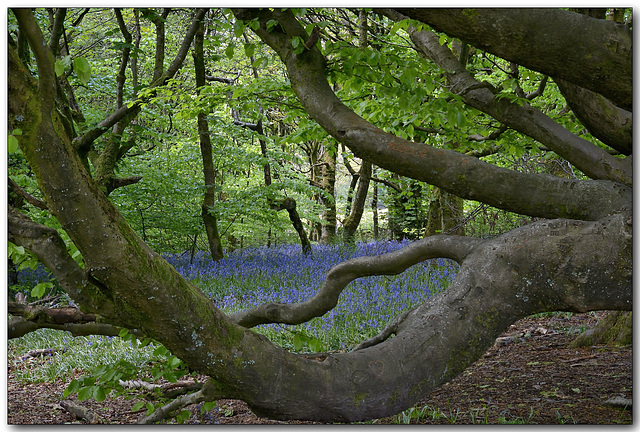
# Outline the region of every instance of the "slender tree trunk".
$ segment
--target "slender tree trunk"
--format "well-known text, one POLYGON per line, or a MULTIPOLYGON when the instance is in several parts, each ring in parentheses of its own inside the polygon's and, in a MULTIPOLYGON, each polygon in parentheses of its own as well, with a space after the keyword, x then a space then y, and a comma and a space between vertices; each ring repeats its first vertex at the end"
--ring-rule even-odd
MULTIPOLYGON (((200 141, 200 146, 203 164, 203 168, 205 187, 201 213, 207 236, 212 260, 217 261, 224 257, 221 238, 218 230, 217 219, 214 212, 215 206, 215 199, 216 173, 213 162, 212 149, 208 122, 205 113, 200 112, 197 117, 198 130, 200 141)), ((205 77, 203 43, 204 37, 204 26, 202 22, 194 38, 194 65, 196 76, 196 84, 199 89, 205 85, 205 77)))
POLYGON ((366 199, 371 177, 372 166, 371 162, 363 160, 360 172, 359 181, 357 190, 350 214, 343 223, 344 230, 343 237, 345 243, 352 243, 354 239, 354 235, 361 220, 364 210, 366 199))
POLYGON ((439 234, 460 235, 464 235, 464 227, 462 224, 462 217, 464 213, 464 200, 461 198, 435 187, 428 214, 424 237, 439 234))
POLYGON ((373 235, 375 240, 377 240, 379 236, 379 226, 378 207, 377 209, 378 203, 378 185, 374 182, 372 194, 372 200, 371 204, 373 217, 373 235))
POLYGON ((336 165, 337 155, 337 147, 332 143, 325 146, 322 159, 323 163, 321 171, 322 174, 321 187, 327 196, 321 194, 320 199, 324 207, 322 217, 323 221, 320 242, 324 244, 330 243, 336 234, 337 218, 335 198, 336 165))

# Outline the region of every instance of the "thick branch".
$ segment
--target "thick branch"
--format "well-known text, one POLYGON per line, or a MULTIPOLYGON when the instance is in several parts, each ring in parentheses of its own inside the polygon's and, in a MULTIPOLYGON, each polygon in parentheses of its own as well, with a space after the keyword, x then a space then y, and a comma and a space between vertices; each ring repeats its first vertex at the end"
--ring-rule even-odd
POLYGON ((459 38, 481 49, 554 78, 560 78, 601 94, 610 99, 617 105, 627 110, 632 110, 632 40, 630 27, 610 21, 591 18, 585 15, 558 9, 533 9, 529 8, 511 9, 495 8, 463 9, 422 8, 418 9, 398 9, 402 14, 428 24, 434 28, 459 38))
POLYGON ((122 56, 116 79, 117 84, 116 89, 116 107, 119 108, 123 105, 124 86, 126 79, 126 70, 129 59, 131 49, 130 46, 132 41, 132 37, 126 26, 120 9, 116 8, 114 11, 118 25, 126 43, 122 51, 122 56))
POLYGON ((112 178, 109 186, 108 187, 108 191, 112 191, 112 190, 139 182, 143 178, 140 176, 129 176, 131 177, 116 178, 112 178))
POLYGON ((45 110, 52 108, 54 103, 57 92, 56 83, 56 76, 54 70, 54 58, 53 54, 44 40, 44 37, 30 9, 14 8, 12 10, 18 22, 20 29, 20 33, 24 33, 31 49, 36 59, 38 71, 38 87, 42 102, 45 110))
POLYGON ((422 52, 447 71, 447 75, 452 86, 451 90, 464 98, 467 104, 488 114, 508 126, 535 139, 550 148, 562 157, 568 160, 588 176, 595 179, 611 180, 631 186, 632 182, 632 166, 627 161, 611 156, 604 150, 572 133, 543 113, 527 104, 518 105, 506 99, 500 99, 486 86, 476 80, 460 63, 447 47, 440 44, 438 35, 429 31, 416 31, 410 26, 408 30, 412 40, 422 52))
POLYGON ((9 207, 8 224, 9 232, 8 239, 13 243, 24 247, 31 252, 52 272, 67 294, 75 301, 87 308, 92 312, 99 313, 107 312, 113 308, 113 304, 91 284, 87 280, 83 270, 68 253, 66 245, 56 230, 34 222, 25 215, 9 207))
POLYGON ((429 237, 411 244, 399 250, 384 255, 372 257, 361 257, 340 263, 332 268, 327 274, 324 284, 312 298, 305 302, 294 304, 271 303, 262 305, 249 311, 241 312, 231 315, 233 321, 245 327, 253 327, 260 324, 271 323, 299 324, 324 314, 336 306, 340 295, 346 286, 352 281, 361 277, 376 275, 394 275, 402 272, 414 265, 428 259, 444 257, 453 259, 461 264, 467 255, 475 248, 483 242, 483 240, 467 237, 442 235, 429 237))
POLYGON ((10 319, 8 323, 8 339, 21 337, 30 332, 43 328, 47 328, 69 332, 74 336, 104 335, 105 336, 118 336, 122 328, 110 324, 97 322, 73 323, 55 323, 44 321, 37 321, 27 320, 19 315, 10 319))
POLYGON ((66 8, 58 8, 55 14, 55 17, 53 25, 51 29, 51 34, 50 39, 49 46, 53 54, 57 55, 60 49, 59 44, 60 38, 64 30, 64 20, 66 16, 66 8))
POLYGON ((565 217, 579 219, 597 219, 614 209, 629 205, 631 196, 631 189, 612 182, 600 181, 584 182, 534 174, 519 173, 485 163, 476 158, 455 152, 405 140, 385 132, 367 122, 347 107, 335 96, 326 79, 324 69, 324 59, 315 47, 299 55, 293 53, 290 39, 295 36, 306 37, 306 33, 290 12, 255 10, 234 10, 235 15, 242 19, 258 18, 260 23, 256 33, 276 51, 286 65, 292 86, 306 110, 324 129, 339 141, 347 145, 360 157, 369 160, 378 166, 439 187, 462 198, 480 201, 502 209, 537 217, 565 217), (283 27, 274 27, 267 31, 267 22, 271 19, 277 19, 283 27))
POLYGON ((556 79, 555 81, 570 108, 583 125, 587 128, 592 135, 599 139, 605 144, 625 155, 630 155, 632 151, 633 139, 633 130, 632 113, 616 106, 603 96, 560 79, 556 79))

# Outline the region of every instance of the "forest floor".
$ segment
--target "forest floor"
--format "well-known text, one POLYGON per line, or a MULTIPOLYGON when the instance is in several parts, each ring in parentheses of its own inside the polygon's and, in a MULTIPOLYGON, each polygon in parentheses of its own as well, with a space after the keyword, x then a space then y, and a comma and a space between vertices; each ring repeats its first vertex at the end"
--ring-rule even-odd
MULTIPOLYGON (((452 381, 429 394, 411 409, 395 416, 374 421, 375 424, 409 423, 432 424, 463 424, 476 423, 491 424, 516 423, 539 424, 632 424, 632 410, 608 407, 607 401, 613 398, 632 399, 632 348, 606 345, 581 348, 570 348, 569 344, 582 329, 594 326, 601 315, 591 313, 524 318, 512 326, 485 355, 452 381)), ((8 424, 39 424, 88 423, 77 419, 60 405, 66 383, 61 381, 25 385, 14 380, 11 367, 8 372, 8 424)), ((280 422, 255 416, 242 401, 222 399, 212 411, 200 414, 199 405, 191 406, 192 415, 187 422, 200 424, 307 424, 303 422, 280 422)), ((144 410, 132 413, 131 408, 138 399, 108 398, 100 403, 91 400, 78 403, 76 395, 72 395, 68 399, 90 409, 110 424, 133 424, 144 416, 144 410)))

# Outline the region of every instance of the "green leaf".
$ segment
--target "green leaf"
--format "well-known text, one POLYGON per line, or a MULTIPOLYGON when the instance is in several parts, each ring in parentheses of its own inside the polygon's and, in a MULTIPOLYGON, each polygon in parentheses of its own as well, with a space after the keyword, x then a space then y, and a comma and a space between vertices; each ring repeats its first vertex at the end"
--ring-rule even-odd
POLYGON ((156 356, 166 356, 169 352, 169 350, 165 347, 163 345, 159 345, 153 352, 153 355, 156 356))
POLYGON ((301 335, 297 334, 295 334, 293 338, 293 343, 295 350, 300 351, 305 345, 305 343, 301 335))
POLYGON ((9 243, 9 257, 14 258, 17 256, 20 256, 25 254, 25 250, 23 246, 17 246, 11 243, 9 243))
POLYGON ((131 409, 132 413, 133 412, 140 410, 144 405, 145 407, 145 401, 140 401, 136 403, 135 403, 131 409))
POLYGON ((231 44, 229 44, 225 50, 225 55, 226 55, 228 59, 232 59, 234 55, 235 47, 233 43, 231 44))
POLYGON ((65 56, 61 58, 56 60, 54 67, 55 72, 57 76, 61 76, 64 72, 66 68, 70 66, 71 62, 71 57, 69 56, 65 56))
POLYGON ((16 153, 20 151, 19 144, 17 138, 13 135, 9 135, 8 140, 8 152, 11 153, 16 153))
POLYGON ((155 411, 155 407, 152 403, 148 402, 147 401, 146 405, 145 405, 147 409, 146 414, 148 416, 154 412, 155 411))
POLYGON ((176 420, 181 424, 185 422, 190 416, 191 415, 190 411, 186 410, 182 410, 176 417, 176 420))
POLYGON ((91 77, 91 68, 90 64, 86 58, 82 57, 74 58, 74 70, 76 74, 82 83, 86 85, 91 77))
POLYGON ((268 61, 266 57, 260 57, 253 62, 252 67, 256 68, 260 68, 263 62, 265 65, 269 62, 268 61))
POLYGON ((106 396, 105 392, 103 388, 98 386, 94 386, 93 397, 97 402, 101 402, 105 400, 106 396))
POLYGON ((266 24, 267 31, 271 31, 271 29, 275 26, 279 24, 278 21, 271 19, 272 20, 268 20, 266 24))
POLYGON ((319 340, 314 338, 310 341, 309 341, 308 345, 310 349, 311 350, 315 352, 320 352, 324 350, 322 342, 319 340))
POLYGON ((94 391, 94 387, 92 386, 88 386, 90 387, 85 387, 79 390, 78 395, 78 399, 79 401, 83 401, 89 399, 93 396, 94 391))
POLYGON ((42 282, 38 284, 31 290, 31 295, 32 297, 39 298, 43 296, 46 291, 46 289, 53 287, 53 284, 50 282, 42 282))
POLYGON ((248 43, 249 44, 244 44, 244 48, 245 54, 247 57, 252 57, 254 54, 255 50, 255 46, 254 44, 248 43))
POLYGON ((233 30, 234 34, 237 38, 241 38, 243 34, 245 27, 244 23, 240 21, 235 21, 234 23, 233 30))
POLYGON ((81 385, 80 381, 76 379, 72 380, 64 391, 62 396, 66 397, 77 392, 80 389, 81 385))
POLYGON ((202 414, 207 411, 210 411, 217 406, 215 401, 208 401, 203 404, 200 409, 201 414, 202 414))

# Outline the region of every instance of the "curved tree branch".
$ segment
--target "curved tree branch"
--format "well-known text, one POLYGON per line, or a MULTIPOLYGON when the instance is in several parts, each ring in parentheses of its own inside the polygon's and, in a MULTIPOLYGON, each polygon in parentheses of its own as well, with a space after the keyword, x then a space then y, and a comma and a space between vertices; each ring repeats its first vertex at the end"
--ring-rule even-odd
POLYGON ((8 183, 12 190, 22 197, 28 202, 34 206, 47 211, 47 207, 45 202, 35 197, 27 192, 22 188, 10 177, 8 177, 8 183))
POLYGON ((463 9, 435 8, 397 9, 400 13, 428 24, 437 30, 461 39, 485 51, 555 78, 560 78, 601 94, 626 110, 632 110, 632 37, 630 28, 612 21, 596 19, 580 14, 558 9, 539 8, 535 9, 527 8, 510 9, 499 8, 463 9))
POLYGON ((325 77, 323 57, 315 47, 300 54, 294 54, 290 38, 296 37, 306 38, 306 32, 289 11, 233 10, 238 18, 249 20, 257 17, 261 26, 254 31, 278 53, 287 68, 292 86, 306 110, 328 133, 351 148, 355 154, 381 167, 439 187, 459 197, 480 201, 502 209, 537 217, 561 217, 596 220, 614 209, 628 205, 631 194, 631 189, 616 183, 605 181, 575 181, 534 174, 519 173, 488 164, 473 157, 464 155, 452 150, 438 149, 425 144, 412 142, 387 133, 365 121, 342 103, 334 94, 325 77), (267 20, 276 19, 281 25, 267 30, 267 20), (585 201, 576 201, 576 196, 585 196, 585 201), (491 182, 492 188, 486 187, 491 182))
MULTIPOLYGON (((182 278, 175 269, 143 243, 88 175, 64 132, 52 126, 58 114, 53 108, 45 115, 25 116, 25 131, 19 145, 36 177, 49 208, 82 253, 88 273, 116 305, 105 318, 118 325, 137 328, 163 344, 193 369, 211 376, 215 382, 204 398, 229 397, 245 400, 256 414, 281 419, 299 418, 323 421, 355 421, 394 414, 413 405, 421 396, 451 379, 480 357, 506 327, 520 317, 548 310, 583 311, 601 309, 632 309, 633 279, 631 212, 614 213, 596 221, 548 220, 533 223, 478 245, 467 254, 455 279, 445 292, 428 300, 407 316, 395 337, 361 350, 306 359, 290 353, 253 332, 231 322, 202 292, 182 278)), ((326 127, 353 147, 371 155, 370 160, 395 157, 394 164, 410 163, 417 172, 434 170, 428 158, 443 159, 436 148, 417 163, 410 161, 424 145, 406 142, 391 136, 379 139, 380 131, 357 118, 333 96, 298 91, 301 99, 315 118, 328 120, 325 116, 343 116, 342 123, 323 122, 326 127), (368 153, 360 138, 380 140, 368 153), (397 158, 408 147, 417 151, 404 159, 397 158), (385 154, 395 141, 399 147, 385 154)), ((328 87, 321 69, 322 61, 315 47, 299 55, 281 49, 295 87, 300 87, 301 73, 296 74, 296 61, 311 84, 328 87)), ((41 97, 29 84, 21 94, 14 91, 26 78, 9 73, 9 96, 11 113, 26 99, 41 97)), ((300 27, 287 28, 288 35, 274 29, 274 37, 287 44, 291 35, 306 36, 300 27)), ((573 187, 572 194, 578 194, 578 183, 554 183, 545 177, 545 192, 551 192, 549 185, 573 187)), ((462 173, 453 167, 438 174, 452 180, 462 173)), ((620 208, 631 203, 630 193, 616 198, 620 208)), ((492 187, 499 188, 502 181, 513 177, 489 177, 492 187)), ((591 190, 583 204, 588 204, 600 198, 591 190)), ((600 201, 602 215, 616 206, 600 201)), ((613 182, 583 182, 588 188, 613 182)), ((565 205, 555 195, 551 200, 557 206, 565 205)), ((456 163, 473 162, 455 155, 456 163)), ((555 212, 577 214, 576 210, 555 212)), ((596 216, 591 203, 590 217, 596 216)), ((521 186, 520 194, 530 191, 521 186)))
MULTIPOLYGON (((43 328, 48 328, 57 330, 68 331, 74 336, 87 336, 91 335, 118 336, 123 328, 106 323, 92 321, 81 323, 72 322, 60 323, 56 323, 39 320, 35 321, 26 319, 20 316, 13 316, 8 323, 8 339, 21 337, 30 332, 43 328)), ((134 330, 130 332, 141 336, 141 333, 134 330)))
POLYGON ((245 327, 253 327, 261 324, 272 323, 299 324, 310 320, 315 317, 321 316, 335 307, 342 292, 351 281, 361 277, 376 275, 395 275, 420 262, 434 258, 449 258, 461 263, 473 249, 482 244, 484 240, 468 237, 439 235, 426 238, 415 242, 399 250, 384 255, 372 257, 359 257, 340 263, 329 270, 323 285, 315 295, 307 301, 295 304, 269 303, 248 311, 236 313, 230 316, 234 322, 245 327))
MULTIPOLYGON (((631 186, 632 182, 632 167, 629 161, 611 156, 604 150, 584 139, 572 133, 543 113, 527 104, 520 105, 513 103, 506 99, 499 99, 485 84, 474 79, 447 47, 440 44, 438 35, 430 31, 416 31, 411 25, 407 31, 418 49, 447 71, 447 75, 452 86, 451 91, 461 95, 469 105, 490 115, 504 124, 539 141, 570 162, 588 176, 595 179, 611 180, 631 186)), ((392 17, 396 19, 403 18, 392 13, 392 17)))
POLYGON ((66 8, 58 8, 55 14, 55 18, 51 30, 51 34, 49 44, 49 46, 54 55, 58 54, 60 47, 59 42, 62 35, 64 31, 64 20, 67 12, 66 8))
POLYGON ((633 130, 632 113, 616 106, 603 96, 599 94, 575 85, 565 80, 555 79, 557 85, 572 111, 589 132, 605 144, 625 155, 631 155, 633 148, 633 130))
POLYGON ((108 313, 113 307, 113 303, 95 286, 89 283, 83 270, 68 253, 66 245, 56 230, 34 222, 25 215, 10 207, 8 211, 8 239, 13 243, 24 247, 31 252, 51 271, 68 295, 75 301, 94 313, 108 313))
POLYGON ((12 9, 20 28, 20 34, 24 33, 36 60, 38 71, 38 88, 41 96, 40 100, 43 105, 43 110, 48 110, 52 108, 57 94, 56 77, 54 70, 54 66, 55 60, 52 52, 44 41, 44 37, 30 9, 17 8, 12 9))
POLYGON ((156 409, 153 413, 139 421, 138 424, 152 424, 176 414, 178 410, 190 405, 206 401, 214 401, 224 398, 224 394, 217 389, 215 383, 210 378, 201 389, 193 393, 177 398, 165 405, 156 409))

